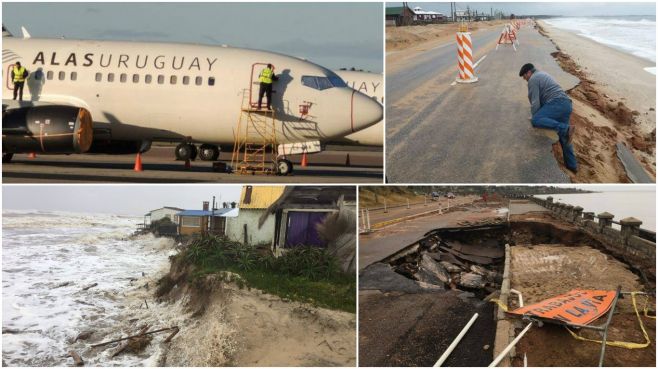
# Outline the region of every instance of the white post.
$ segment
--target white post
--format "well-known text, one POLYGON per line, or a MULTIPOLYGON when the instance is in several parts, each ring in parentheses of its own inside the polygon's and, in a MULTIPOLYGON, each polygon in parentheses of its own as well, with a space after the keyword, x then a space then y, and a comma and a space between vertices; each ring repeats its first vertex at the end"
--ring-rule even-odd
POLYGON ((407 201, 407 209, 410 209, 410 203, 408 198, 407 201))
POLYGON ((527 332, 531 327, 532 327, 533 323, 529 323, 523 331, 504 349, 495 359, 489 366, 490 367, 496 367, 503 359, 509 352, 518 342, 527 332))
POLYGON ((367 227, 368 231, 370 231, 371 227, 369 215, 369 211, 366 207, 366 211, 367 227))
POLYGON ((478 313, 475 313, 473 316, 446 350, 434 365, 434 367, 440 367, 445 361, 451 353, 467 332, 473 324, 478 317, 478 313))

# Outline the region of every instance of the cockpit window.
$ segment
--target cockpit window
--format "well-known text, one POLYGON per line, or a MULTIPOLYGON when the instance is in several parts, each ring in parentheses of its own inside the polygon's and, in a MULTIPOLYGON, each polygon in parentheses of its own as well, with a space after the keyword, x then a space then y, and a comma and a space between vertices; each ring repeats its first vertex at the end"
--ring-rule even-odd
POLYGON ((320 76, 302 76, 301 81, 303 85, 311 88, 319 90, 323 90, 328 89, 334 87, 347 87, 346 83, 339 77, 335 76, 326 77, 320 76))

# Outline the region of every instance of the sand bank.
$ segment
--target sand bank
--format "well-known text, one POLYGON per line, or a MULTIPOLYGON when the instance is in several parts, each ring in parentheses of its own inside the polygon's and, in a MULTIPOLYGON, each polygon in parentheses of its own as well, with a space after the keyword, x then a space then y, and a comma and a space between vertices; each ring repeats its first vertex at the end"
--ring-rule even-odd
MULTIPOLYGON (((455 35, 458 29, 459 23, 447 23, 443 24, 435 24, 411 26, 399 27, 386 27, 386 52, 387 72, 391 72, 402 61, 414 56, 418 53, 447 43, 455 42, 455 35)), ((493 20, 495 21, 477 22, 473 22, 469 24, 469 31, 474 33, 483 30, 492 28, 508 22, 508 20, 493 20)))
MULTIPOLYGON (((655 75, 648 73, 643 69, 654 65, 649 61, 624 53, 575 34, 560 30, 539 21, 543 34, 554 42, 559 51, 553 55, 564 70, 578 77, 582 82, 568 92, 574 101, 574 108, 571 122, 576 128, 574 144, 580 167, 577 174, 568 172, 573 182, 630 182, 617 156, 615 146, 619 141, 628 146, 647 172, 655 179, 655 128, 656 124, 655 105, 655 75)), ((561 151, 556 144, 556 156, 561 163, 561 151)))

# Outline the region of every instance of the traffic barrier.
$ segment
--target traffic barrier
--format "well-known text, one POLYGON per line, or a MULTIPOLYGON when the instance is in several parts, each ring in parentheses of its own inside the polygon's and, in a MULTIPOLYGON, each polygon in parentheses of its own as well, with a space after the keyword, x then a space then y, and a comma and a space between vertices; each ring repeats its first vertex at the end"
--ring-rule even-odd
POLYGON ((500 36, 496 46, 496 51, 500 45, 505 44, 512 44, 514 51, 516 51, 516 45, 519 45, 518 40, 516 36, 516 32, 511 24, 506 24, 503 29, 500 36))
POLYGON ((473 83, 478 81, 478 79, 475 75, 473 64, 473 52, 471 34, 465 25, 461 25, 459 31, 456 35, 458 50, 458 59, 459 75, 455 82, 462 83, 473 83))
POLYGON ((134 167, 134 171, 139 172, 143 171, 141 156, 141 153, 137 153, 137 154, 134 167))

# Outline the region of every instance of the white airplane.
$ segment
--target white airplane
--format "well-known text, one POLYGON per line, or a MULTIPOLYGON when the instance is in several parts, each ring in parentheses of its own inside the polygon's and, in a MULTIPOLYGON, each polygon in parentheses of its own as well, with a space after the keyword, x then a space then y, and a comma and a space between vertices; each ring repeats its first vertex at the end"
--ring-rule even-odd
MULTIPOLYGON (((334 140, 369 127, 383 119, 383 107, 366 95, 352 89, 334 72, 305 60, 272 52, 238 48, 175 43, 129 42, 31 38, 23 28, 23 38, 13 36, 3 28, 3 162, 9 162, 13 154, 30 152, 60 154, 83 153, 113 153, 118 154, 146 152, 152 142, 180 142, 175 151, 176 157, 182 160, 198 156, 204 160, 216 160, 219 154, 219 145, 231 147, 235 141, 234 132, 243 107, 253 107, 258 98, 258 77, 265 64, 272 63, 279 78, 274 84, 273 105, 276 116, 276 134, 279 145, 334 140), (5 99, 13 94, 10 72, 17 60, 31 73, 25 83, 24 102, 5 99)), ((281 174, 292 172, 292 163, 281 157, 278 167, 281 174)))
MULTIPOLYGON (((360 71, 344 70, 337 70, 336 73, 352 88, 369 96, 379 102, 383 107, 384 101, 384 96, 383 75, 381 74, 360 71)), ((371 126, 349 135, 344 139, 354 144, 372 146, 383 146, 383 133, 384 129, 382 120, 371 126)))

